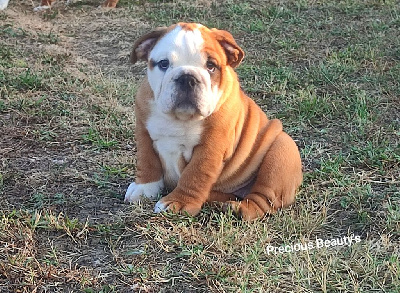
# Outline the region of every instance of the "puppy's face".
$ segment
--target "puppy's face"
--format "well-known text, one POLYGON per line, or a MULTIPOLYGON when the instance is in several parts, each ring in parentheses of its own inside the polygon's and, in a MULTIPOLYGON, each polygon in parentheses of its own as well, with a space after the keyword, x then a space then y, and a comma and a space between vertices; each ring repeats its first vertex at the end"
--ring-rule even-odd
POLYGON ((131 58, 135 63, 137 59, 148 60, 148 68, 147 73, 149 83, 153 91, 156 105, 158 111, 171 115, 176 119, 183 120, 203 119, 213 113, 222 94, 220 87, 226 66, 232 66, 233 58, 237 65, 243 57, 243 51, 238 47, 230 34, 224 31, 211 30, 199 24, 185 23, 180 23, 171 27, 158 29, 140 39, 135 46, 131 58))
POLYGON ((201 119, 210 115, 214 110, 218 102, 220 94, 218 86, 220 81, 220 70, 216 60, 211 57, 204 49, 204 39, 200 30, 196 28, 189 30, 180 26, 176 26, 175 28, 160 39, 154 47, 149 56, 148 79, 153 92, 158 109, 164 113, 171 114, 180 120, 195 119, 201 119))

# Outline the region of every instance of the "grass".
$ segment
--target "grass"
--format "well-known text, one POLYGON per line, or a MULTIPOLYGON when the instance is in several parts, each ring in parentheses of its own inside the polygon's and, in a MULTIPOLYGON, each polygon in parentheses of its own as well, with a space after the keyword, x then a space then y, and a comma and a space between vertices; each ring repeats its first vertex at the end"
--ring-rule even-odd
POLYGON ((28 4, 11 2, 9 9, 0 14, 0 292, 398 292, 400 288, 400 262, 398 248, 400 244, 400 100, 400 41, 398 37, 400 10, 397 1, 286 1, 274 2, 236 1, 122 0, 117 10, 105 11, 94 9, 100 3, 91 0, 66 7, 61 0, 48 13, 34 14, 28 4), (245 61, 237 70, 242 86, 271 118, 280 118, 286 130, 297 142, 303 159, 304 181, 294 205, 274 216, 252 223, 243 222, 216 206, 206 206, 198 217, 170 214, 156 215, 152 213, 154 202, 146 201, 131 206, 123 203, 125 189, 135 176, 135 155, 133 98, 144 72, 143 64, 130 66, 127 61, 133 41, 153 27, 170 24, 178 21, 195 21, 231 31, 246 53, 245 61), (359 235, 360 242, 347 245, 271 254, 267 247, 281 248, 359 235))

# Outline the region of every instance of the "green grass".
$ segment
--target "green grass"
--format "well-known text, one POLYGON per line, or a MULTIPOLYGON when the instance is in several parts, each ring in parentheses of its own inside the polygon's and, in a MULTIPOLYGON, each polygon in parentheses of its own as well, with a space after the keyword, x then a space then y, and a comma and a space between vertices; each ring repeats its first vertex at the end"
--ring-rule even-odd
POLYGON ((91 0, 66 7, 59 1, 49 13, 34 14, 27 4, 10 2, 10 9, 0 14, 0 288, 12 292, 231 292, 397 292, 400 288, 400 261, 398 251, 400 243, 400 101, 400 37, 400 11, 397 1, 293 1, 269 2, 241 1, 121 0, 118 10, 104 11, 94 9, 101 3, 91 0), (242 222, 229 212, 223 212, 219 206, 205 206, 198 217, 170 214, 156 215, 151 212, 155 202, 146 201, 133 205, 123 204, 123 194, 136 173, 136 146, 134 138, 134 96, 144 73, 144 64, 129 67, 127 59, 134 40, 154 27, 173 23, 178 21, 197 21, 209 26, 228 29, 246 52, 245 61, 236 69, 243 88, 271 118, 280 118, 286 131, 297 141, 303 161, 304 181, 293 206, 275 215, 253 223, 242 222), (359 235, 361 242, 350 245, 271 254, 267 248, 313 243, 318 239, 330 240, 359 235))

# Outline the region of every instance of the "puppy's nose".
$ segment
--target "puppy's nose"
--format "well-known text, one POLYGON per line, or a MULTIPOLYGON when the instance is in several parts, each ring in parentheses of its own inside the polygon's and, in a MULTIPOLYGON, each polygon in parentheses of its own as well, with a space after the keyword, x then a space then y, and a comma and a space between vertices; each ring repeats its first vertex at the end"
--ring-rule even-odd
POLYGON ((180 76, 176 81, 181 87, 183 89, 193 89, 199 81, 192 75, 188 74, 184 74, 180 76))

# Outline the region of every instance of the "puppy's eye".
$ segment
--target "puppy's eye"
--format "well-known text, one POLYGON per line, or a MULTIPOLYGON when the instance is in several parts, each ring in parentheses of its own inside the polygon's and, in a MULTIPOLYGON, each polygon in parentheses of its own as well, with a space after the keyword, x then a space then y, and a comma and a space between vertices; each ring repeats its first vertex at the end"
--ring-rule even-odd
POLYGON ((160 69, 160 70, 165 71, 168 69, 169 65, 169 60, 165 59, 162 60, 157 63, 157 64, 160 69))
POLYGON ((206 66, 208 71, 211 73, 215 72, 215 71, 217 67, 215 63, 211 61, 207 61, 206 66))

